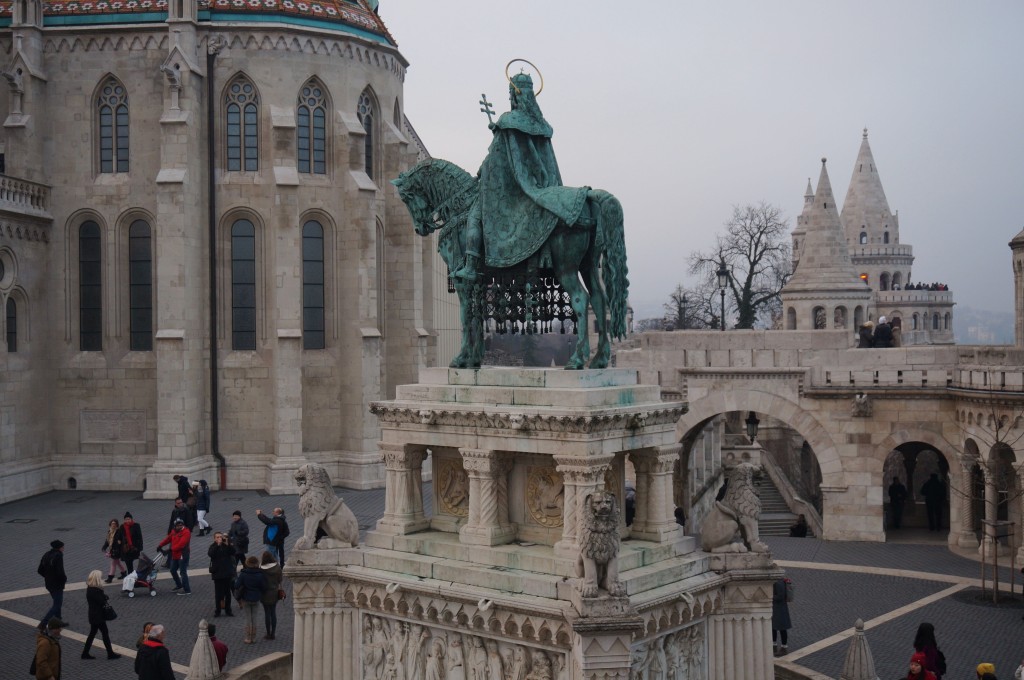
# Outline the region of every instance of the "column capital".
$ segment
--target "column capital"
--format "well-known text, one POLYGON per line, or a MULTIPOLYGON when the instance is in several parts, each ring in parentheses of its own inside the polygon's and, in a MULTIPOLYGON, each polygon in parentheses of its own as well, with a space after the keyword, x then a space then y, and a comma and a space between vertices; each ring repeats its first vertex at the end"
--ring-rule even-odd
POLYGON ((396 444, 378 442, 381 458, 387 470, 407 470, 421 466, 427 455, 426 447, 418 445, 396 444))
POLYGON ((614 462, 614 454, 595 456, 582 456, 572 455, 564 456, 555 454, 553 457, 556 463, 556 470, 563 475, 566 482, 585 485, 603 483, 605 474, 612 466, 614 462))
POLYGON ((508 454, 488 449, 458 449, 462 458, 463 466, 467 473, 476 473, 491 476, 501 475, 509 471, 512 462, 508 454))

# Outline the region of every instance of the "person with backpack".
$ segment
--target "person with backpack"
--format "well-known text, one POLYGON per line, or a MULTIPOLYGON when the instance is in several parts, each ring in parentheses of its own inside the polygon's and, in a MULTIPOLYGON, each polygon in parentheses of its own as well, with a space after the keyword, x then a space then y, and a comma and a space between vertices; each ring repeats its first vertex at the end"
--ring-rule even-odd
POLYGON ((265 526, 263 540, 266 550, 271 553, 282 567, 285 565, 284 542, 289 534, 289 528, 282 508, 278 507, 273 510, 273 517, 267 518, 261 510, 257 510, 257 517, 265 526))
POLYGON ((773 585, 772 618, 772 633, 775 657, 788 655, 788 630, 792 627, 788 604, 792 600, 793 594, 792 582, 787 578, 780 578, 775 581, 773 585))
POLYGON ((249 644, 256 643, 257 623, 256 614, 259 608, 264 593, 267 589, 267 578, 265 574, 260 568, 260 559, 253 554, 246 559, 245 566, 238 575, 235 582, 235 596, 245 617, 246 622, 244 643, 249 644))
POLYGON ((45 633, 47 622, 52 618, 61 619, 61 612, 64 592, 67 581, 67 577, 64 568, 63 557, 64 543, 58 539, 50 542, 51 549, 43 554, 36 572, 44 578, 44 584, 52 599, 51 606, 39 623, 38 627, 39 631, 45 633))
POLYGON ((939 680, 946 674, 946 661, 944 655, 938 647, 936 639, 934 625, 928 622, 922 622, 919 627, 913 643, 915 652, 922 654, 924 658, 923 667, 925 671, 930 671, 939 680))

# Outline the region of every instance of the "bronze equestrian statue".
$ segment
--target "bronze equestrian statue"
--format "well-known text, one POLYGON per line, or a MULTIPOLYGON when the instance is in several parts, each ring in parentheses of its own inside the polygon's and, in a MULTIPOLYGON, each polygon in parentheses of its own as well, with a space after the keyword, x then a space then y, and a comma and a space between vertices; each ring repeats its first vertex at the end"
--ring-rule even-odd
MULTIPOLYGON (((438 252, 447 265, 459 300, 463 330, 461 350, 450 365, 456 368, 478 368, 482 362, 484 325, 491 321, 499 331, 548 332, 574 320, 578 339, 566 369, 583 369, 590 358, 588 308, 593 309, 598 340, 597 352, 588 364, 592 368, 608 367, 612 339, 625 337, 628 284, 621 203, 610 193, 585 187, 563 187, 551 142, 552 130, 538 107, 530 74, 521 73, 509 78, 511 110, 489 125, 495 136, 476 178, 450 161, 426 159, 392 181, 410 212, 417 233, 424 237, 440 229, 438 252)), ((485 97, 481 102, 490 120, 492 111, 485 97)))

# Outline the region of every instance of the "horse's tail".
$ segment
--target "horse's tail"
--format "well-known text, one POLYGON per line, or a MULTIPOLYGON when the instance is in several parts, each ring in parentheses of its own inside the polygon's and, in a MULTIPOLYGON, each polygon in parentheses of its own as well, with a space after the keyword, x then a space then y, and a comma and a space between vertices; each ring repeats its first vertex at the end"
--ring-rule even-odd
POLYGON ((621 204, 611 193, 600 192, 597 232, 597 245, 601 248, 602 272, 611 317, 610 334, 615 339, 625 338, 627 330, 626 325, 628 294, 628 273, 624 237, 624 218, 621 204))

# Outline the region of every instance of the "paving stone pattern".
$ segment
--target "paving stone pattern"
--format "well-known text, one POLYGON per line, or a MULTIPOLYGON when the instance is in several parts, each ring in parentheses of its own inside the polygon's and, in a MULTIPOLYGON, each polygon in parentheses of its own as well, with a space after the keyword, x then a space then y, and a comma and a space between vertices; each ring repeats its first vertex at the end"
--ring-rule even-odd
MULTIPOLYGON (((791 652, 849 628, 856 618, 870 619, 947 588, 947 584, 921 579, 843 571, 815 570, 812 563, 881 567, 979 578, 979 563, 955 555, 942 546, 872 543, 840 543, 772 536, 769 541, 776 559, 809 563, 788 571, 798 584, 797 599, 792 604, 791 652)), ((11 594, 18 590, 40 588, 42 582, 34 570, 53 537, 64 540, 66 569, 73 584, 82 582, 91 569, 107 568, 100 550, 108 520, 130 510, 142 527, 146 551, 151 553, 166 531, 172 501, 143 501, 138 493, 61 491, 0 505, 0 539, 8 562, 0 595, 0 609, 37 619, 47 610, 50 598, 41 591, 11 594)), ((905 677, 914 633, 921 620, 933 621, 950 664, 949 680, 974 677, 973 666, 983 660, 996 663, 999 677, 1010 678, 1024 653, 1024 624, 1021 609, 983 607, 949 597, 867 631, 881 680, 905 677)), ((187 666, 201 617, 212 617, 212 583, 207 572, 206 550, 213 537, 194 537, 190 574, 193 596, 174 596, 165 569, 155 599, 140 591, 132 600, 121 595, 118 584, 106 588, 120 617, 110 625, 113 642, 133 649, 143 622, 151 619, 168 625, 167 641, 174 662, 187 666)), ((232 510, 240 509, 251 527, 253 550, 261 547, 262 524, 256 519, 255 510, 283 506, 291 527, 286 554, 302 532, 296 496, 269 496, 255 491, 215 491, 209 520, 215 530, 227 530, 232 510)), ((209 619, 219 625, 218 635, 230 648, 228 668, 274 651, 289 651, 293 643, 290 599, 279 605, 277 639, 244 646, 242 617, 209 619)), ((0 678, 24 677, 34 649, 34 627, 0 615, 0 678)), ((95 661, 80 660, 82 641, 64 640, 64 678, 135 679, 131 657, 107 662, 99 640, 94 647, 95 661)), ((338 490, 357 517, 364 533, 383 513, 384 491, 338 490)), ((800 664, 837 678, 848 645, 845 640, 798 660, 800 664)), ((63 613, 75 633, 88 633, 84 589, 67 591, 63 613)), ((430 483, 424 485, 425 506, 432 507, 430 483)))

